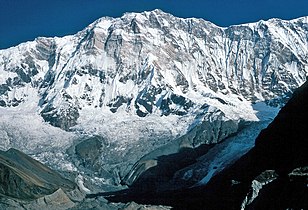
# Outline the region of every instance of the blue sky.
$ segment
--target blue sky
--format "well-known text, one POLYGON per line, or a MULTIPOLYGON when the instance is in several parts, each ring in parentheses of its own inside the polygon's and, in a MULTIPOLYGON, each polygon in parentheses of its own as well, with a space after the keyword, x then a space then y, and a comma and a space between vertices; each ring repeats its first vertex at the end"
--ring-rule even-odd
POLYGON ((303 16, 308 15, 308 0, 208 0, 117 0, 0 0, 0 49, 7 48, 18 44, 22 42, 32 40, 39 36, 62 36, 75 33, 81 30, 89 24, 100 17, 105 16, 119 17, 125 12, 132 11, 137 12, 159 8, 176 16, 183 17, 196 17, 206 19, 220 26, 227 26, 237 24, 257 21, 261 19, 266 20, 273 17, 284 19, 291 19, 303 16))

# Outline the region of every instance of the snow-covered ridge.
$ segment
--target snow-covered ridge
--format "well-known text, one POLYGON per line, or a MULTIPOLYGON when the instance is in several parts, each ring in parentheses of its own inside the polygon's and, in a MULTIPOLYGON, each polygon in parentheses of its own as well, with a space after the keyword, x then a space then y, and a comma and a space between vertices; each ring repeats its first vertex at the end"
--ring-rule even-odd
MULTIPOLYGON (((30 110, 35 116, 35 124, 42 123, 43 132, 51 126, 44 121, 69 132, 64 131, 63 148, 67 149, 78 136, 89 135, 103 136, 106 140, 106 157, 111 159, 117 154, 119 158, 115 165, 135 153, 139 157, 187 133, 205 121, 215 120, 240 122, 261 120, 252 104, 261 100, 273 105, 282 105, 290 93, 307 79, 308 71, 308 28, 307 17, 289 21, 274 19, 223 28, 202 19, 190 18, 178 18, 158 10, 140 13, 127 13, 119 18, 103 17, 76 34, 64 37, 46 38, 42 37, 5 50, 0 50, 0 102, 3 127, 14 129, 8 113, 24 116, 23 120, 27 126, 26 131, 31 133, 29 115, 23 114, 30 110), (140 145, 148 147, 143 149, 140 145)), ((48 132, 40 136, 24 149, 31 152, 42 145, 39 140, 48 136, 48 132)), ((61 147, 60 135, 51 140, 56 147, 61 147)), ((0 148, 23 144, 10 144, 9 136, 1 142, 8 142, 0 148)))
MULTIPOLYGON (((239 26, 232 26, 228 28, 221 28, 201 19, 191 18, 187 19, 177 18, 158 9, 150 12, 136 13, 126 13, 120 18, 101 18, 74 36, 69 36, 61 38, 39 38, 34 41, 1 51, 1 63, 2 71, 13 72, 20 67, 27 75, 30 68, 38 70, 39 75, 34 75, 32 81, 43 80, 45 76, 50 74, 57 79, 56 92, 63 90, 77 97, 79 102, 86 86, 93 90, 93 85, 97 86, 96 83, 103 88, 92 93, 94 107, 108 104, 119 95, 134 99, 143 87, 136 88, 134 77, 144 79, 151 76, 149 85, 145 84, 140 86, 169 86, 173 92, 186 98, 194 99, 187 95, 191 92, 201 97, 205 94, 214 94, 219 90, 226 95, 231 94, 240 95, 250 100, 267 100, 290 91, 303 82, 307 73, 306 61, 307 55, 307 25, 304 17, 291 21, 284 21, 277 19, 239 26), (91 75, 94 80, 99 80, 98 75, 108 76, 104 80, 107 84, 97 81, 89 81, 88 75, 84 75, 77 87, 71 88, 73 82, 79 82, 79 75, 77 74, 82 68, 89 69, 96 69, 97 75, 91 75), (286 54, 287 58, 280 58, 282 53, 286 54), (117 83, 115 79, 122 81, 125 77, 125 82, 117 83), (104 96, 101 89, 109 94, 104 96), (140 74, 145 74, 145 78, 140 78, 140 74), (97 100, 103 97, 102 104, 97 100), (29 63, 34 63, 31 68, 29 63), (161 83, 161 78, 166 81, 161 83)), ((47 99, 53 98, 49 93, 47 99)))

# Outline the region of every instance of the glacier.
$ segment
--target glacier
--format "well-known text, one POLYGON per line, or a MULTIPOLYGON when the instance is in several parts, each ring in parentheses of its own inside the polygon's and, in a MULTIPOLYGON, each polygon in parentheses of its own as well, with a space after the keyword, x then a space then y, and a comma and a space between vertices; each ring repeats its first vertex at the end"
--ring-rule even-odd
MULTIPOLYGON (((90 190, 98 191, 102 185, 122 186, 125 176, 135 174, 134 165, 156 149, 158 155, 166 155, 177 152, 182 148, 195 148, 205 143, 211 145, 219 143, 229 137, 232 139, 214 147, 218 156, 212 155, 205 171, 199 174, 195 184, 206 183, 216 171, 207 171, 218 162, 229 160, 236 157, 237 152, 245 153, 252 147, 254 138, 262 128, 266 127, 281 106, 287 101, 293 90, 305 82, 308 72, 308 16, 288 21, 277 19, 227 27, 220 27, 203 19, 175 17, 160 10, 154 10, 140 13, 126 13, 120 18, 102 17, 74 35, 50 38, 43 37, 0 51, 0 149, 17 148, 55 169, 61 171, 79 173, 86 181, 100 185, 90 190), (101 155, 90 161, 86 156, 80 156, 76 148, 87 139, 92 145, 98 140, 101 145, 97 152, 101 155), (197 131, 198 126, 203 126, 207 121, 211 124, 213 130, 197 131), (248 143, 242 142, 246 139, 245 129, 253 133, 248 143), (89 166, 94 160, 100 167, 99 171, 89 166), (195 131, 194 137, 180 138, 195 131), (172 145, 172 149, 161 151, 167 145, 172 145), (240 128, 242 124, 248 125, 241 132, 240 128), (202 138, 211 135, 210 139, 202 138)), ((218 171, 229 164, 224 161, 218 171)), ((186 173, 181 171, 174 176, 186 173)))

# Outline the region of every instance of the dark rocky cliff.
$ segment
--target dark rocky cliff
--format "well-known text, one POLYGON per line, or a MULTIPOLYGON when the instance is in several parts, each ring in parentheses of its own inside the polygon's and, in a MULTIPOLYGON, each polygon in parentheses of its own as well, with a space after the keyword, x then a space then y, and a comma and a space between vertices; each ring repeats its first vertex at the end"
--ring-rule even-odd
POLYGON ((308 81, 294 92, 293 96, 270 125, 260 133, 256 141, 255 147, 231 166, 212 178, 206 186, 191 188, 185 190, 143 194, 124 192, 109 198, 114 201, 123 201, 134 200, 141 203, 164 204, 173 206, 176 209, 308 209, 308 190, 307 186, 308 174, 308 150, 307 146, 308 110, 308 81))
POLYGON ((218 207, 227 206, 237 209, 241 207, 247 209, 307 209, 308 190, 307 186, 308 146, 307 148, 308 108, 308 82, 296 90, 287 104, 281 110, 275 119, 267 128, 262 131, 256 140, 256 144, 254 148, 228 169, 213 179, 207 187, 207 191, 214 192, 216 199, 224 202, 217 202, 218 207), (271 176, 264 175, 270 172, 271 176))

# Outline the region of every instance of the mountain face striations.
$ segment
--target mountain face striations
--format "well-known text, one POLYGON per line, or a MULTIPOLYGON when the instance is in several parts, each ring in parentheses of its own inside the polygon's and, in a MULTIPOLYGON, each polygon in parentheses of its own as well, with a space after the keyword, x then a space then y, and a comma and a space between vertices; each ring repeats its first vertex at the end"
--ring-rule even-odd
POLYGON ((12 148, 18 149, 56 170, 74 175, 78 183, 85 182, 86 187, 81 187, 84 191, 93 193, 123 189, 143 180, 152 180, 159 189, 205 185, 210 179, 252 148, 258 133, 270 123, 276 115, 280 107, 284 105, 295 89, 304 83, 308 74, 308 18, 304 17, 288 21, 277 19, 222 28, 202 19, 190 18, 186 19, 175 17, 160 10, 138 13, 127 13, 119 18, 102 17, 76 34, 63 37, 46 38, 41 37, 8 49, 0 50, 0 149, 5 150, 12 148), (176 163, 169 168, 171 160, 176 163))
POLYGON ((212 178, 206 186, 197 186, 179 190, 167 190, 160 192, 153 191, 144 194, 134 190, 109 196, 110 200, 117 201, 135 200, 136 202, 157 204, 162 203, 170 205, 177 209, 305 209, 308 207, 307 200, 308 196, 307 181, 308 158, 307 137, 307 124, 308 111, 307 107, 308 99, 308 82, 296 90, 288 103, 284 106, 270 125, 260 133, 256 140, 255 145, 248 153, 244 155, 237 161, 212 178))
POLYGON ((214 192, 218 192, 217 196, 221 196, 224 201, 226 206, 233 206, 234 210, 240 207, 243 209, 306 209, 308 206, 306 201, 308 197, 307 182, 308 151, 307 144, 307 124, 308 111, 307 107, 308 99, 308 82, 307 82, 296 90, 292 97, 282 109, 274 120, 266 129, 262 130, 256 141, 255 147, 234 164, 212 180, 208 187, 210 190, 215 188, 214 192), (231 185, 232 181, 236 180, 237 184, 231 185))
POLYGON ((13 205, 17 209, 23 209, 22 207, 29 209, 47 209, 52 208, 63 209, 73 207, 74 203, 70 200, 75 198, 74 194, 81 194, 78 189, 76 184, 67 179, 63 178, 61 175, 16 149, 11 149, 5 152, 0 151, 0 209, 6 209, 13 205), (70 198, 67 196, 71 194, 70 198))
MULTIPOLYGON (((49 123, 66 130, 78 124, 78 119, 84 117, 83 109, 97 110, 106 109, 115 114, 122 111, 144 117, 155 114, 162 116, 176 115, 181 116, 201 109, 205 103, 224 111, 225 107, 239 106, 244 101, 265 101, 280 100, 305 81, 307 70, 307 17, 289 21, 276 19, 250 24, 221 28, 201 19, 181 19, 157 10, 151 12, 137 13, 128 13, 120 18, 101 18, 75 35, 59 38, 38 38, 32 42, 24 43, 16 47, 1 51, 1 71, 3 76, 1 83, 1 107, 15 107, 27 100, 31 94, 38 97, 37 105, 41 116, 49 123)), ((237 118, 250 118, 241 115, 235 107, 233 112, 238 114, 237 118)))

